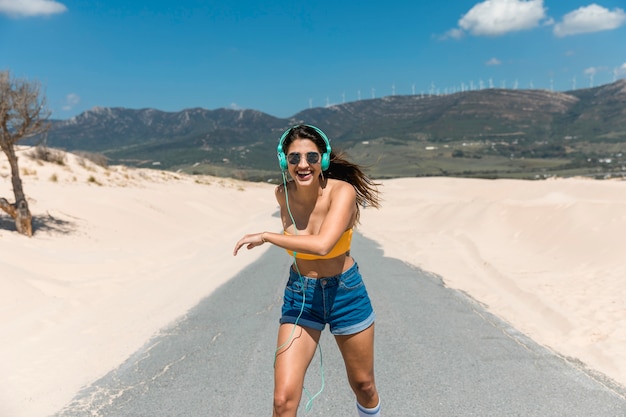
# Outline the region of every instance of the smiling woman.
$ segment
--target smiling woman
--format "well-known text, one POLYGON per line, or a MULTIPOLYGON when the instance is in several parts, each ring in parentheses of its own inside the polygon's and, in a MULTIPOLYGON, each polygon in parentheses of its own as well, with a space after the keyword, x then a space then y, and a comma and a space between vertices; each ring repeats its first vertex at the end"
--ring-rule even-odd
MULTIPOLYGON (((276 188, 275 193, 281 212, 283 234, 264 232, 246 235, 235 244, 234 255, 245 245, 249 250, 268 242, 285 249, 294 257, 285 291, 275 356, 274 416, 295 416, 301 399, 306 371, 318 346, 321 333, 328 323, 344 359, 350 385, 356 397, 358 416, 380 416, 380 402, 374 378, 374 312, 356 262, 350 252, 352 230, 358 222, 361 207, 367 205, 379 207, 377 187, 363 172, 361 168, 332 151, 330 141, 320 129, 310 125, 298 125, 286 131, 280 138, 277 151, 284 182, 276 188)), ((310 405, 315 395, 307 403, 307 410, 310 405)))

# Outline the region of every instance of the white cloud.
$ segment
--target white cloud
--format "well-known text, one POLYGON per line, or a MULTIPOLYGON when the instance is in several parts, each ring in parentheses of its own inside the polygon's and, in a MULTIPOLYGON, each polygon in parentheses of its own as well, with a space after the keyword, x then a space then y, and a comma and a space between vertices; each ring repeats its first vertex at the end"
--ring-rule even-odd
POLYGON ((492 58, 485 63, 488 66, 497 66, 502 64, 502 62, 498 59, 494 57, 495 58, 492 58))
POLYGON ((477 36, 497 36, 512 32, 530 29, 538 26, 543 20, 547 19, 546 14, 546 10, 543 5, 543 0, 532 0, 528 1, 520 0, 486 0, 477 4, 464 15, 459 21, 459 30, 465 31, 477 36))
POLYGON ((29 17, 43 15, 50 15, 67 11, 67 7, 61 3, 53 0, 0 0, 0 14, 4 14, 15 17, 29 17))
POLYGON ((455 39, 459 39, 464 38, 465 34, 462 29, 457 28, 453 28, 446 32, 441 38, 443 40, 451 38, 455 39))
POLYGON ((591 5, 580 8, 569 13, 564 16, 562 21, 554 26, 554 34, 559 37, 563 37, 576 34, 587 33, 616 29, 626 23, 626 14, 623 9, 616 8, 612 11, 596 4, 591 5))
POLYGON ((80 97, 76 94, 75 93, 71 93, 66 96, 66 97, 64 105, 63 104, 62 110, 67 111, 72 110, 73 107, 77 105, 80 101, 80 97))

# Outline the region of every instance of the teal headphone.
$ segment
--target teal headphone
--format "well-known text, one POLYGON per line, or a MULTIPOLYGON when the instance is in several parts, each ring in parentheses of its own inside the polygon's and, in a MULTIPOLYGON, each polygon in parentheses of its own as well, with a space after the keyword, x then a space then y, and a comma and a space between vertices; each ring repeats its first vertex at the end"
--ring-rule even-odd
MULTIPOLYGON (((322 171, 326 171, 330 165, 330 158, 331 150, 330 141, 324 133, 323 131, 316 127, 311 125, 301 125, 312 129, 319 134, 324 141, 326 146, 326 150, 321 156, 321 167, 322 171)), ((277 148, 277 155, 280 167, 282 171, 286 171, 288 169, 288 165, 287 158, 283 149, 283 145, 284 141, 293 128, 298 126, 294 126, 286 130, 282 135, 279 141, 277 148)))

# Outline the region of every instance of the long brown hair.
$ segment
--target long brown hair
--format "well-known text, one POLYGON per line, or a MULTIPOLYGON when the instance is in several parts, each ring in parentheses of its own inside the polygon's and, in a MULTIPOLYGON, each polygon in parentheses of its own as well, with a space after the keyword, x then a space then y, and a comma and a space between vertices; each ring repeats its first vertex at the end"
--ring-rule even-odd
MULTIPOLYGON (((324 177, 336 179, 350 183, 356 189, 357 221, 358 221, 361 207, 372 206, 370 207, 380 208, 380 196, 377 188, 380 184, 376 183, 368 176, 364 172, 362 167, 349 161, 343 152, 336 152, 331 150, 329 168, 323 172, 324 177)), ((289 130, 282 143, 283 149, 288 149, 289 145, 297 138, 304 139, 308 139, 314 142, 320 153, 324 153, 328 151, 326 142, 320 134, 321 130, 309 125, 302 124, 293 127, 289 130)))

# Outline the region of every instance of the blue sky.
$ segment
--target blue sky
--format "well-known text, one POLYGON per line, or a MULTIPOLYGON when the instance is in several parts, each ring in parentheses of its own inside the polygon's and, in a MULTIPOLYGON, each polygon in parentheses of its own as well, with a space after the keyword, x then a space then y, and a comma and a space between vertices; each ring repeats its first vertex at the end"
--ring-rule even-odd
POLYGON ((304 109, 391 95, 454 93, 463 90, 493 87, 552 89, 562 91, 604 84, 626 77, 626 0, 567 0, 485 0, 408 1, 396 0, 359 2, 342 0, 292 1, 282 0, 250 1, 150 0, 0 0, 0 70, 10 70, 13 76, 41 82, 54 119, 67 119, 94 107, 154 108, 170 112, 194 107, 259 110, 277 117, 289 117, 304 109))

